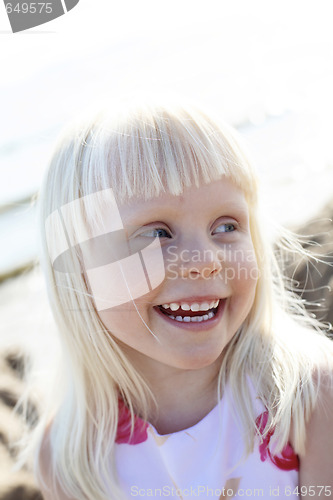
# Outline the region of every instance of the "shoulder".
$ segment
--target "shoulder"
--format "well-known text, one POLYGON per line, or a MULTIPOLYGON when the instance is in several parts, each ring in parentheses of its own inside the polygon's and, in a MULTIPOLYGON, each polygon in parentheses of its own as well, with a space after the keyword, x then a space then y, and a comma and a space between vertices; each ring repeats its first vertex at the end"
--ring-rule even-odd
POLYGON ((300 468, 299 475, 300 485, 303 489, 302 498, 307 499, 314 496, 324 495, 329 496, 333 493, 333 478, 332 474, 333 464, 333 455, 332 455, 333 443, 333 364, 326 361, 324 366, 321 366, 314 376, 318 389, 318 396, 314 407, 306 424, 306 438, 304 451, 300 456, 300 468), (322 493, 318 490, 323 487, 322 493))

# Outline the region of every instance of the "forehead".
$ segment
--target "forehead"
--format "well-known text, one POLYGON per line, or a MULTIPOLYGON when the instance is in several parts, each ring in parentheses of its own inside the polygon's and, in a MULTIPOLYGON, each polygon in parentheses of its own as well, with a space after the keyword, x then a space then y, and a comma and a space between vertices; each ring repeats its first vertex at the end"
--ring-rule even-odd
POLYGON ((229 179, 223 178, 207 184, 202 184, 198 187, 193 187, 185 188, 181 194, 175 195, 164 193, 156 197, 145 200, 142 198, 132 198, 129 202, 119 206, 120 215, 124 223, 129 223, 141 217, 147 217, 169 214, 176 215, 186 210, 193 214, 198 213, 218 211, 222 209, 229 210, 238 210, 244 212, 248 212, 248 205, 244 194, 241 189, 237 186, 229 179))

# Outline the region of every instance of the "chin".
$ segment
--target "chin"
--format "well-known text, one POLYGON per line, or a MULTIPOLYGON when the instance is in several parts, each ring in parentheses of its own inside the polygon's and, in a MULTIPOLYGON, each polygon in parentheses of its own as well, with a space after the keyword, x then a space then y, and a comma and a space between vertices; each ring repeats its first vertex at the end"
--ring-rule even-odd
POLYGON ((222 355, 220 351, 219 352, 213 351, 215 352, 188 352, 183 355, 179 355, 174 358, 172 364, 176 368, 187 370, 197 370, 202 369, 217 363, 221 364, 222 360, 222 355))

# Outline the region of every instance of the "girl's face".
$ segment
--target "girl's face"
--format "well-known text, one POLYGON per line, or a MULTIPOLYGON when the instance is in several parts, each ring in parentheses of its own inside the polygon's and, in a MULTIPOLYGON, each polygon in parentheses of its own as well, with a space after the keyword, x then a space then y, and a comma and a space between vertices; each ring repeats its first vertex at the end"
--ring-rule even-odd
POLYGON ((132 301, 99 312, 101 319, 108 330, 119 342, 133 361, 154 369, 157 363, 183 369, 198 369, 212 364, 220 358, 224 349, 248 315, 253 304, 258 274, 258 270, 249 225, 249 211, 243 192, 229 180, 224 179, 203 185, 198 188, 188 188, 179 196, 164 194, 146 201, 134 199, 128 204, 118 207, 127 234, 128 242, 132 254, 153 242, 154 238, 159 237, 163 256, 165 273, 163 281, 154 289, 132 301))

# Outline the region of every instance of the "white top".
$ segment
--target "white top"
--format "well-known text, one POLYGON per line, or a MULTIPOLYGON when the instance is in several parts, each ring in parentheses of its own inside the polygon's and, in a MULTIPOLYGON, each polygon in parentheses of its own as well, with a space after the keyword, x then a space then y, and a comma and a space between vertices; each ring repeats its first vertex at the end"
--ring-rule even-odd
MULTIPOLYGON (((116 448, 116 464, 121 486, 129 499, 168 498, 182 499, 191 498, 214 499, 251 497, 269 499, 276 497, 293 499, 300 498, 297 494, 298 476, 298 458, 288 444, 280 455, 274 456, 268 449, 271 434, 260 446, 260 440, 256 437, 254 451, 243 462, 238 464, 243 453, 243 443, 239 428, 230 410, 230 403, 225 395, 219 404, 199 422, 190 428, 167 435, 160 435, 152 425, 137 419, 134 432, 129 443, 129 412, 124 405, 120 403, 120 418, 116 448)), ((264 429, 267 419, 267 413, 260 402, 255 402, 258 415, 259 428, 264 429)))

